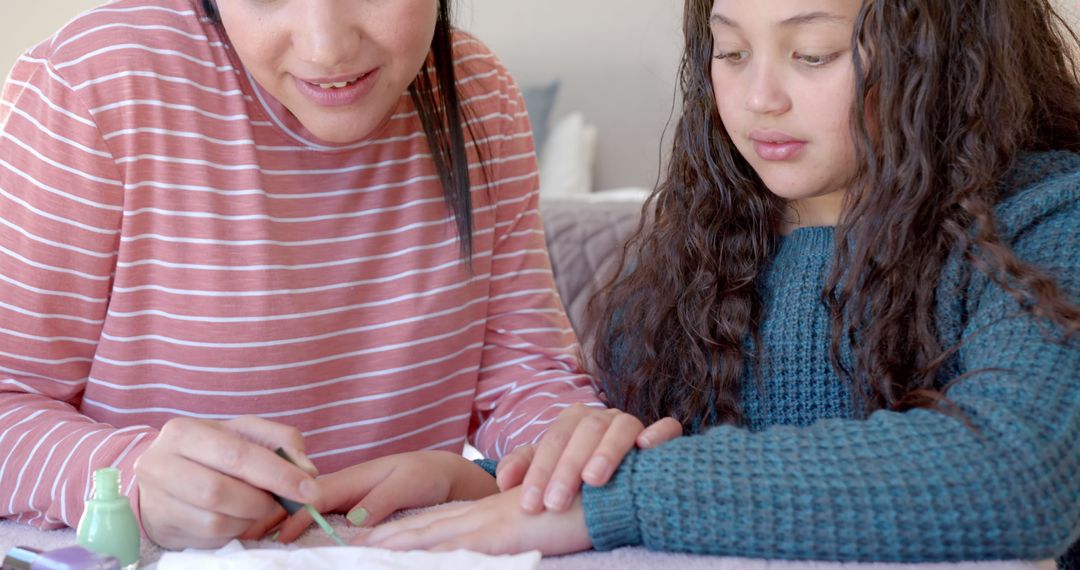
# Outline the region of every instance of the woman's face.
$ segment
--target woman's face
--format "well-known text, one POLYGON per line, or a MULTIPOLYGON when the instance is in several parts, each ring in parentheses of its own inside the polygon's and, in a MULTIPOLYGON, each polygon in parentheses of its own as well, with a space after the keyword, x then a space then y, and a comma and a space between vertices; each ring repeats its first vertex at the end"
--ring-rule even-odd
POLYGON ((402 94, 418 74, 429 52, 438 14, 439 0, 217 0, 218 10, 231 43, 241 61, 257 82, 291 112, 313 136, 332 143, 348 143, 364 139, 378 128, 394 110, 402 94))
POLYGON ((854 23, 862 0, 714 0, 710 21, 714 56, 711 73, 718 111, 732 141, 772 193, 787 199, 798 218, 797 225, 834 225, 840 212, 844 191, 855 174, 855 153, 849 125, 853 99, 854 73, 850 48, 854 23))

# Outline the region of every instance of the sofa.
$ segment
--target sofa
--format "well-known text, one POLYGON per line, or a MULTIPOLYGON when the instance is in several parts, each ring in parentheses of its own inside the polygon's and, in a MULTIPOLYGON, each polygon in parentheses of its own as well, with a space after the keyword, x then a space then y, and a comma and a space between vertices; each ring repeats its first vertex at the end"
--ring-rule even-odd
POLYGON ((624 195, 614 200, 593 194, 589 196, 541 199, 541 211, 555 282, 571 323, 583 346, 588 346, 590 339, 588 335, 587 306, 591 297, 613 275, 625 242, 637 229, 641 215, 643 194, 624 195))

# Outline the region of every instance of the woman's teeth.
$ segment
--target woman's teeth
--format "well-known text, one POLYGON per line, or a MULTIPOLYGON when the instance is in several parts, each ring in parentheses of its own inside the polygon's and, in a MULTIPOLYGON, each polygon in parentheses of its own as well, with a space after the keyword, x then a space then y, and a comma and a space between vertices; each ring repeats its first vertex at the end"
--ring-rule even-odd
POLYGON ((360 78, 357 78, 352 80, 344 82, 323 83, 319 83, 318 86, 323 89, 328 89, 343 88, 356 82, 360 78))

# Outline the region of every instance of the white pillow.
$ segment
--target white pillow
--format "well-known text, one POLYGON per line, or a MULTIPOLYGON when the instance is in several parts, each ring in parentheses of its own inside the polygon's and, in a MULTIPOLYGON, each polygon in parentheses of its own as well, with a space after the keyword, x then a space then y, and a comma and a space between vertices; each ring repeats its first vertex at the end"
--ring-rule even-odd
POLYGON ((558 120, 550 129, 540 153, 540 189, 541 197, 546 198, 585 194, 592 191, 592 175, 598 131, 595 126, 586 124, 582 112, 573 112, 558 120))

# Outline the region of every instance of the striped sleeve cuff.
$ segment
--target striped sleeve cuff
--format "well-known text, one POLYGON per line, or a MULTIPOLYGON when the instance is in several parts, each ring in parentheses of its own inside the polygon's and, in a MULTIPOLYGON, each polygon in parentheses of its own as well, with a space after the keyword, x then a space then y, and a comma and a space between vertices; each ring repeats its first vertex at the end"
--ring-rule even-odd
POLYGON ((623 546, 640 545, 642 540, 633 492, 631 475, 637 455, 637 450, 631 450, 606 486, 601 487, 583 486, 582 497, 586 525, 595 550, 604 551, 623 546))

